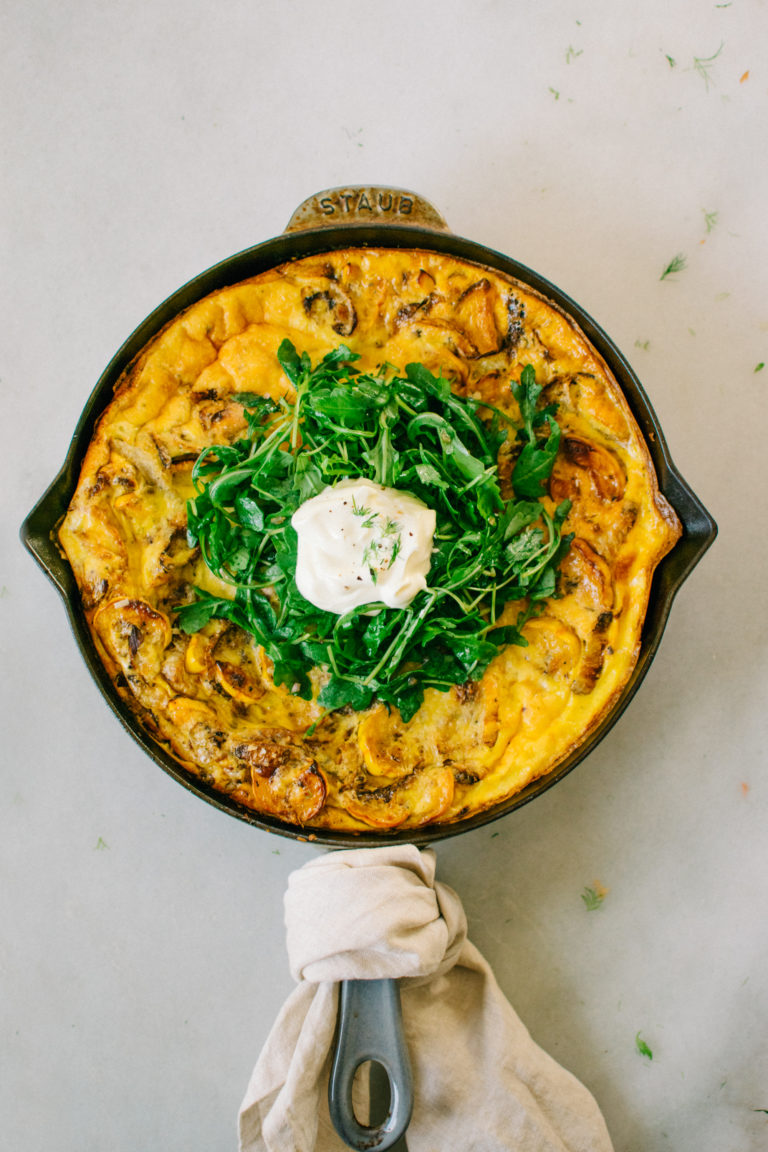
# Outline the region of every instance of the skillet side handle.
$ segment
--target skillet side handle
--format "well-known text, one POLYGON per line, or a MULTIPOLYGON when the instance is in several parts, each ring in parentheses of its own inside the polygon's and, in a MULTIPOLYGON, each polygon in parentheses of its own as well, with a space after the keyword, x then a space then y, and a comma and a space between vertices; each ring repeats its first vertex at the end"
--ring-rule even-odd
POLYGON ((291 217, 284 232, 291 233, 305 230, 338 226, 382 224, 408 225, 440 231, 450 231, 444 218, 426 199, 410 191, 382 186, 349 186, 329 189, 315 194, 302 202, 291 217))
POLYGON ((69 461, 62 469, 21 525, 20 536, 22 543, 63 598, 70 613, 75 592, 75 582, 71 567, 58 544, 56 534, 58 526, 65 515, 75 486, 75 479, 69 461))
POLYGON ((403 1033, 402 1016, 398 984, 391 979, 345 981, 341 983, 337 1031, 328 1094, 330 1117, 339 1136, 353 1149, 380 1152, 393 1147, 406 1131, 413 1109, 413 1088, 410 1064, 403 1033), (352 1099, 353 1082, 358 1068, 369 1060, 382 1066, 389 1080, 390 1102, 387 1115, 379 1126, 368 1126, 360 1123, 354 1113, 352 1099))

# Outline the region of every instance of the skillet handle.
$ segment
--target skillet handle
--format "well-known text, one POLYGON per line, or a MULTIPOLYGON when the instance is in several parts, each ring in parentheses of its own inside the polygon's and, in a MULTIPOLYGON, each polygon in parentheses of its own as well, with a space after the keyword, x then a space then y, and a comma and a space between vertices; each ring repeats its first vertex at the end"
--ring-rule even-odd
POLYGON ((288 233, 319 228, 329 228, 340 225, 408 225, 440 231, 449 231, 444 218, 426 199, 410 191, 382 186, 351 186, 327 189, 308 198, 295 210, 285 230, 288 233))
POLYGON ((413 1087, 410 1063, 404 1038, 399 990, 395 979, 345 981, 341 983, 337 1029, 328 1095, 330 1116, 338 1135, 353 1149, 380 1152, 392 1148, 405 1132, 411 1117, 413 1105, 413 1087), (382 1066, 389 1080, 390 1101, 387 1117, 377 1126, 362 1125, 355 1116, 352 1101, 352 1086, 358 1068, 369 1060, 382 1066))

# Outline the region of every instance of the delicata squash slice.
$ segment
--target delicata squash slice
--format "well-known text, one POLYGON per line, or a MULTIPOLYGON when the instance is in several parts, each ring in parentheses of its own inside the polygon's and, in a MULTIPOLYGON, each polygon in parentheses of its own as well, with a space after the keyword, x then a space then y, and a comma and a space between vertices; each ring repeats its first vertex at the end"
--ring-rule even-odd
POLYGON ((616 381, 584 335, 559 308, 511 277, 443 253, 399 248, 350 248, 294 261, 207 296, 171 321, 126 371, 93 436, 59 538, 77 579, 89 628, 107 671, 144 726, 188 771, 242 805, 306 829, 389 831, 459 821, 510 797, 561 762, 582 743, 615 703, 635 667, 654 568, 681 535, 677 516, 660 493, 648 451, 616 381))

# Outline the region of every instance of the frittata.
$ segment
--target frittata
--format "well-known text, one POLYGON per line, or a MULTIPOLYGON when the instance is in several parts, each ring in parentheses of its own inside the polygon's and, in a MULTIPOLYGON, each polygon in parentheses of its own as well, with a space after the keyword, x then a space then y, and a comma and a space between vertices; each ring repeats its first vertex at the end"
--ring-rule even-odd
MULTIPOLYGON (((209 295, 178 316, 148 345, 124 375, 92 438, 72 502, 60 529, 60 542, 73 568, 94 642, 115 685, 151 735, 192 774, 248 807, 308 829, 387 830, 458 821, 510 797, 563 761, 590 733, 615 702, 635 666, 654 568, 681 535, 678 518, 660 493, 648 450, 619 387, 602 359, 568 315, 529 287, 490 269, 428 250, 352 248, 297 260, 209 295), (427 687, 422 705, 408 721, 379 699, 363 709, 324 709, 316 699, 330 672, 321 662, 313 671, 311 700, 275 683, 270 658, 250 634, 228 620, 214 619, 192 635, 177 626, 176 609, 200 590, 222 598, 233 590, 212 572, 187 532, 187 502, 195 496, 191 469, 203 449, 234 444, 248 431, 242 393, 290 400, 293 388, 277 356, 285 338, 315 362, 344 341, 364 372, 416 363, 449 380, 455 395, 475 400, 488 418, 497 409, 519 426, 520 412, 511 386, 531 364, 561 432, 558 451, 542 503, 551 511, 571 501, 563 529, 571 538, 555 594, 521 628, 528 645, 507 644, 480 676, 442 691, 427 687)), ((507 498, 519 445, 511 433, 498 450, 498 483, 507 498)), ((514 625, 526 604, 511 601, 496 623, 514 625)))

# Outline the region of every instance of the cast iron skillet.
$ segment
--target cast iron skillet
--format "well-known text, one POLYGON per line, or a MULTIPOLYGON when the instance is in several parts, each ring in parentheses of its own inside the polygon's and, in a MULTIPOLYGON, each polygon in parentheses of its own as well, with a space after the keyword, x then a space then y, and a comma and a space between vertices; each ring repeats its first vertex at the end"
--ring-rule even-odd
MULTIPOLYGON (((383 187, 336 188, 312 196, 296 210, 283 234, 226 259, 184 285, 152 312, 119 349, 100 378, 80 417, 61 471, 21 526, 22 541, 62 596, 78 646, 96 682, 121 723, 148 754, 179 783, 214 806, 246 822, 284 836, 333 847, 369 847, 402 842, 422 845, 471 830, 512 812, 558 782, 593 750, 619 718, 639 687, 658 648, 674 597, 681 585, 715 539, 717 525, 673 464, 658 420, 634 371, 606 334, 573 300, 544 278, 509 257, 450 233, 441 215, 424 199, 407 191, 383 187), (199 781, 147 734, 116 691, 96 651, 85 621, 72 571, 57 544, 56 531, 74 493, 82 461, 98 419, 112 397, 120 377, 147 343, 180 312, 210 293, 293 259, 352 246, 419 248, 442 252, 505 273, 540 292, 572 317, 612 370, 642 431, 656 470, 660 489, 679 516, 684 533, 655 571, 637 664, 620 697, 584 743, 554 769, 512 797, 459 823, 382 833, 319 830, 308 832, 247 808, 199 781)), ((369 1035, 364 1032, 352 1040, 353 1053, 338 1054, 331 1080, 331 1114, 340 1133, 354 1148, 390 1148, 407 1125, 410 1112, 407 1063, 401 1041, 382 1042, 378 1026, 369 1035), (356 1067, 368 1059, 378 1060, 389 1074, 393 1097, 389 1115, 378 1129, 358 1126, 351 1108, 351 1085, 356 1067)), ((357 995, 375 996, 393 1020, 400 1010, 391 982, 350 982, 342 991, 340 1021, 350 1023, 360 1019, 357 995)))

